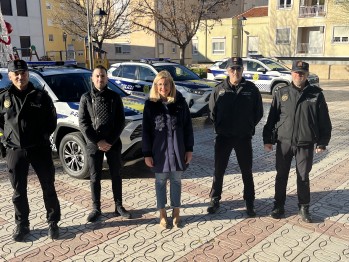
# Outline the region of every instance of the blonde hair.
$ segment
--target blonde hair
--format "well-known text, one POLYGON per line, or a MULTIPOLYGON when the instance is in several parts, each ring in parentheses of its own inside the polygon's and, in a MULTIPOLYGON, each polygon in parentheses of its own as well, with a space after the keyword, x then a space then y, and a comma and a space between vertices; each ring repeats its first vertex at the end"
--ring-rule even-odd
POLYGON ((167 102, 170 103, 171 103, 175 102, 176 90, 175 84, 172 77, 168 71, 164 70, 162 71, 160 71, 156 76, 153 82, 151 90, 150 89, 149 99, 154 102, 161 100, 160 94, 158 92, 157 84, 160 79, 167 79, 170 83, 170 92, 167 98, 167 102))

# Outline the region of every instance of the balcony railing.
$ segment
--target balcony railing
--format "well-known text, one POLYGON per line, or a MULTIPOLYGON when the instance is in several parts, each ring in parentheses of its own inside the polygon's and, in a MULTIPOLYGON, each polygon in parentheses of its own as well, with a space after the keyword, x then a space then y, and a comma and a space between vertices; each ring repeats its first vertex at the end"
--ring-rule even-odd
POLYGON ((297 53, 300 54, 322 54, 323 50, 323 47, 321 46, 310 46, 310 44, 308 43, 298 43, 297 48, 297 53))
POLYGON ((324 5, 314 5, 312 6, 300 6, 299 17, 312 17, 325 16, 325 10, 324 5))

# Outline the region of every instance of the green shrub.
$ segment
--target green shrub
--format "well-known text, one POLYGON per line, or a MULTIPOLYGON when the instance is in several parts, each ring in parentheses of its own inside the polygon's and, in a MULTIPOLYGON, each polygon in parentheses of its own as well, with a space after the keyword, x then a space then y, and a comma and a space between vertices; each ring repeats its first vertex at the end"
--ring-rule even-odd
POLYGON ((195 73, 201 78, 207 78, 207 75, 206 68, 191 68, 191 70, 195 73))

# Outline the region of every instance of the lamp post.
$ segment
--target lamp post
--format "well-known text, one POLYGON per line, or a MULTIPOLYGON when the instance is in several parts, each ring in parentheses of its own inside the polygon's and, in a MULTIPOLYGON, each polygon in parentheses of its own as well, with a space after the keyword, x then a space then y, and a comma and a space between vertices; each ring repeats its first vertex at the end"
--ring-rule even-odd
POLYGON ((243 16, 239 17, 238 19, 240 23, 241 32, 240 35, 241 40, 240 49, 240 57, 244 56, 243 55, 243 28, 246 22, 247 18, 243 16))
POLYGON ((63 39, 65 46, 65 60, 67 60, 67 47, 66 43, 67 39, 67 33, 65 32, 63 32, 63 39))
MULTIPOLYGON (((86 1, 87 5, 86 4, 87 11, 87 22, 88 32, 87 30, 88 36, 87 34, 88 48, 89 52, 88 53, 89 63, 89 67, 91 71, 93 68, 93 47, 91 35, 91 31, 90 16, 90 11, 89 0, 86 1)), ((103 10, 100 7, 93 15, 99 16, 101 17, 107 15, 107 13, 103 10)))

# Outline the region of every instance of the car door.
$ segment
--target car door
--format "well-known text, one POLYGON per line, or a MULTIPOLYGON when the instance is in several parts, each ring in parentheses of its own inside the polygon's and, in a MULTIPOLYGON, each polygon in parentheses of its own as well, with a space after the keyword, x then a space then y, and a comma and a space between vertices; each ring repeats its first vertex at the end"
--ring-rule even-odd
POLYGON ((114 79, 114 82, 119 86, 126 92, 130 94, 134 91, 137 91, 136 82, 136 77, 137 65, 133 65, 123 64, 116 69, 112 72, 113 77, 112 75, 111 79, 114 79))
POLYGON ((243 76, 245 79, 250 81, 254 83, 260 91, 265 91, 263 92, 270 90, 271 80, 271 78, 269 74, 267 74, 268 70, 264 65, 257 60, 245 60, 244 63, 244 69, 243 76))

